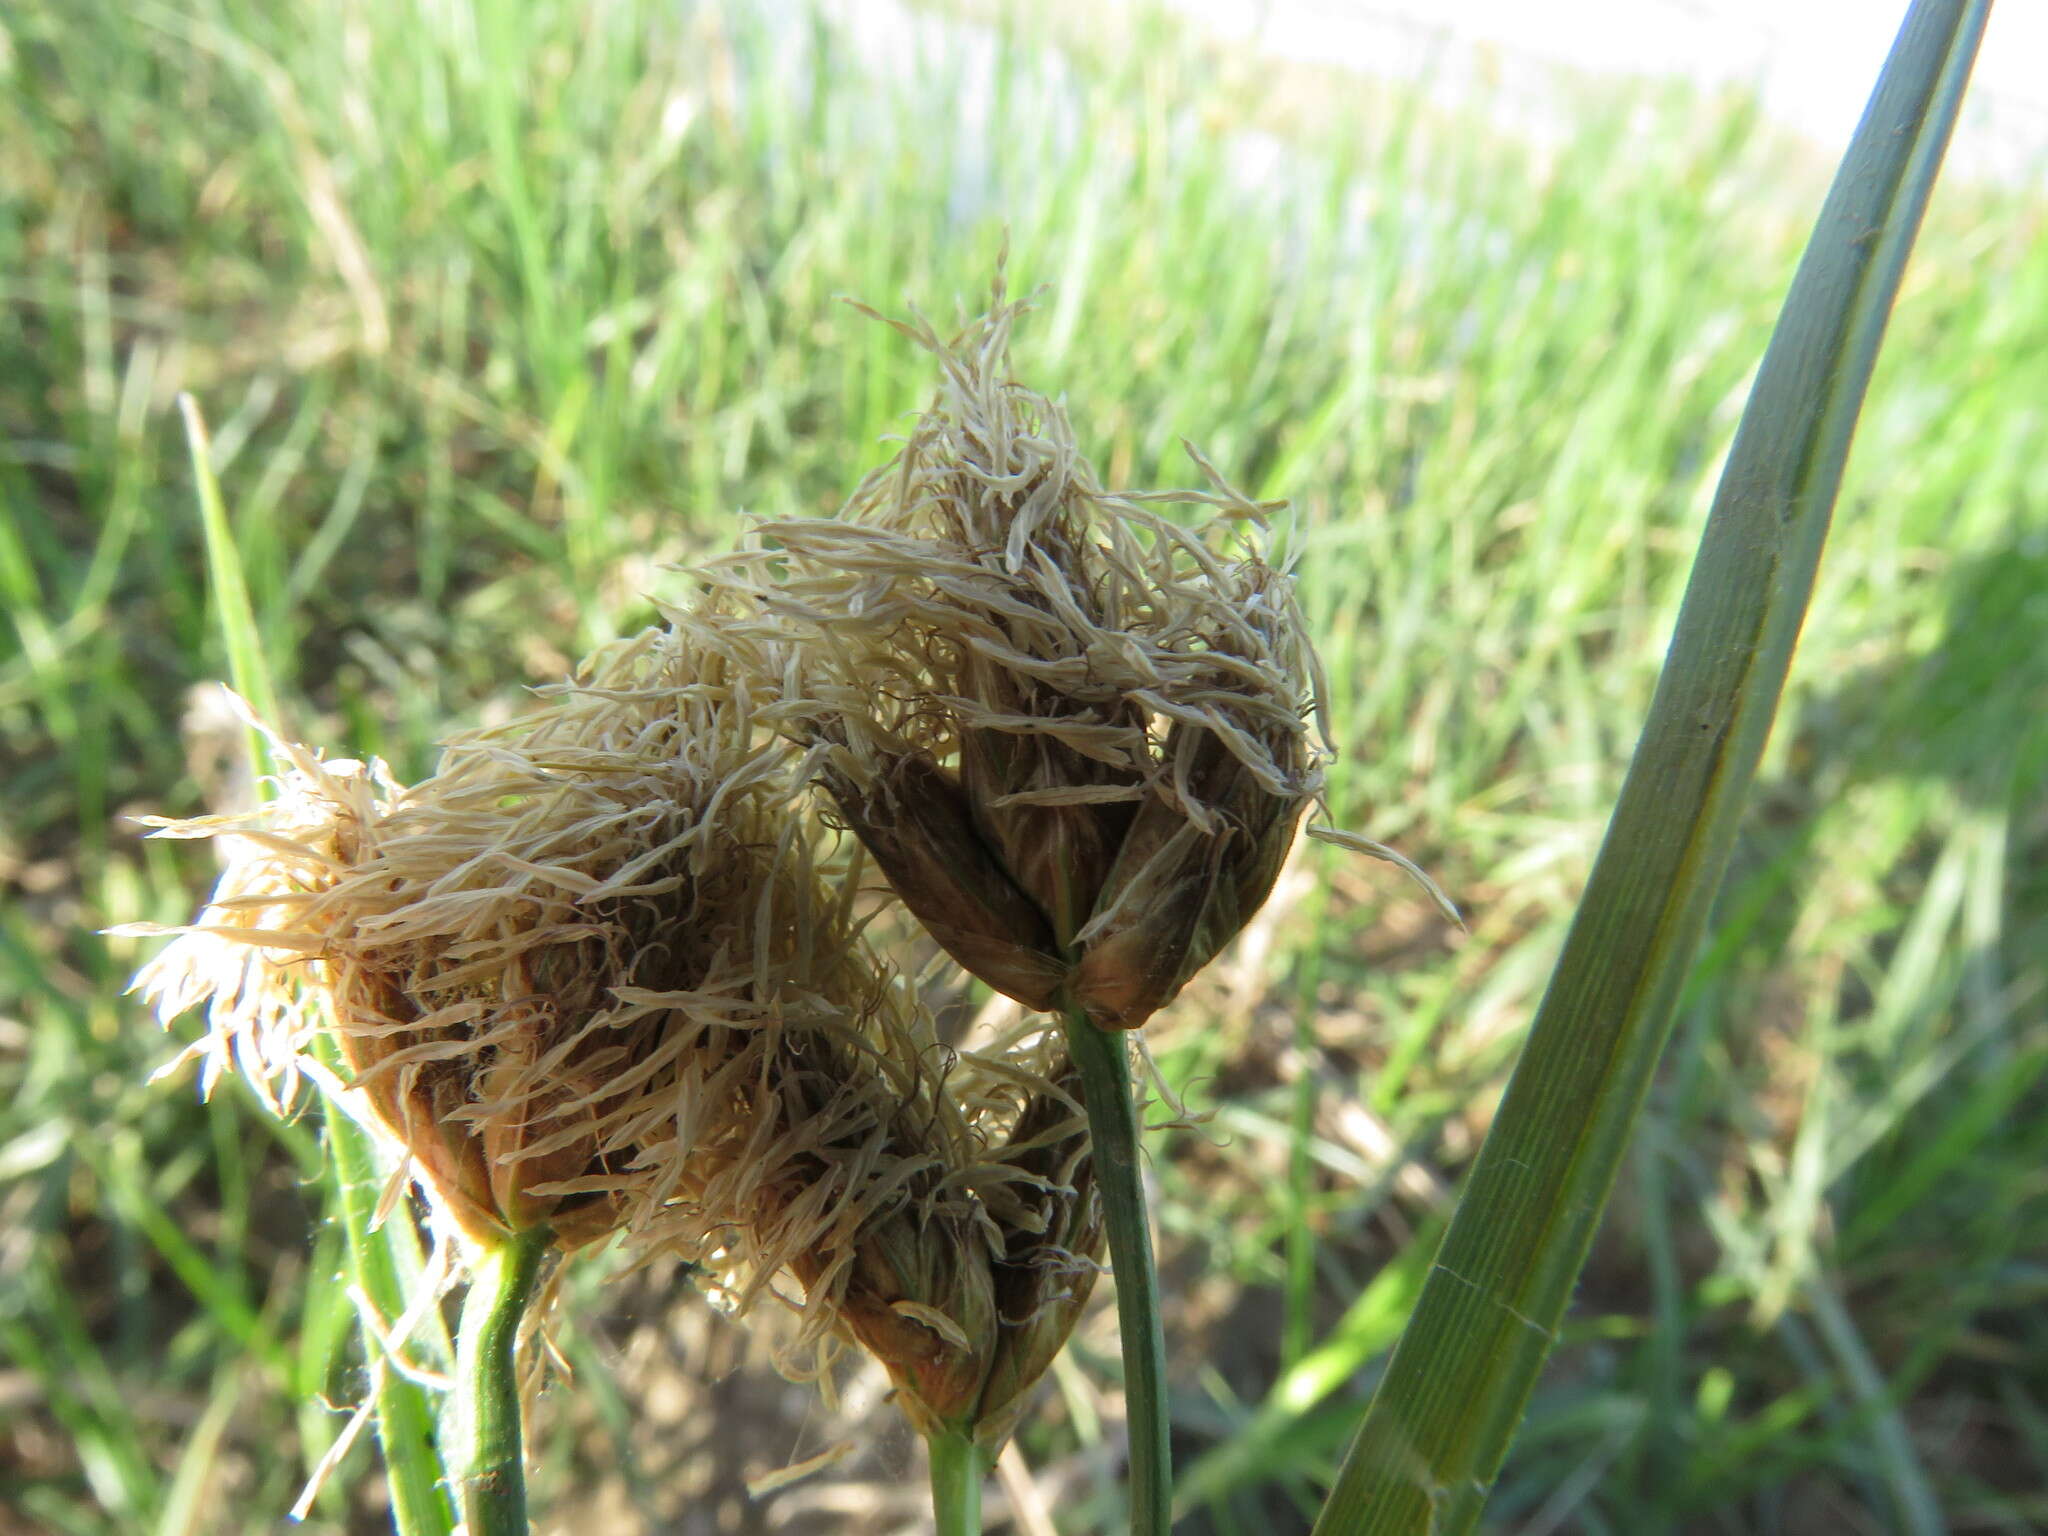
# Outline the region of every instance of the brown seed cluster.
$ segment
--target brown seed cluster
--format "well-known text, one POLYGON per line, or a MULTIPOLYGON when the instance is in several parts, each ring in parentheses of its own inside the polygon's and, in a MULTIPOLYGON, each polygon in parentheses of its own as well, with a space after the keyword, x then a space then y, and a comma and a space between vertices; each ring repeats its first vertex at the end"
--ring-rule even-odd
POLYGON ((434 776, 408 789, 374 766, 324 762, 303 747, 277 740, 279 796, 250 816, 176 825, 175 834, 228 836, 229 863, 205 918, 145 970, 139 982, 163 1017, 210 1003, 209 1080, 229 1053, 259 1082, 290 1082, 322 1031, 333 1040, 357 1102, 404 1147, 443 1211, 477 1242, 546 1224, 567 1247, 608 1234, 660 1189, 651 1147, 670 1131, 661 1096, 713 1031, 743 1032, 821 996, 785 996, 834 940, 819 928, 778 815, 784 754, 756 742, 746 684, 668 634, 652 633, 598 656, 532 718, 451 741, 434 776), (623 1003, 621 994, 670 1000, 667 1007, 623 1003))
POLYGON ((899 327, 939 360, 943 386, 893 462, 864 481, 839 518, 770 523, 705 573, 697 605, 594 657, 527 717, 450 741, 436 773, 416 786, 274 737, 277 796, 257 813, 167 825, 167 835, 220 838, 227 863, 209 907, 137 980, 163 1018, 206 1007, 205 1083, 237 1067, 282 1114, 331 1040, 342 1104, 400 1148, 439 1218, 478 1245, 543 1228, 566 1250, 622 1233, 642 1250, 687 1256, 737 1311, 797 1281, 802 1372, 853 1339, 882 1359, 913 1422, 1000 1444, 1087 1300, 1104 1242, 1085 1117, 1059 1035, 1038 1031, 983 1055, 945 1050, 912 989, 870 950, 857 906, 862 849, 942 947, 973 974, 1037 1010, 1077 1007, 1103 1027, 1137 1028, 1229 941, 1265 899, 1323 776, 1319 675, 1286 574, 1268 563, 1258 532, 1267 513, 1193 454, 1210 488, 1152 496, 1105 491, 1056 403, 1010 380, 1011 305, 998 282, 993 310, 948 341, 920 318, 899 327), (824 786, 837 827, 810 810, 811 783, 824 786))
POLYGON ((451 741, 434 776, 407 788, 376 766, 330 761, 275 737, 279 794, 258 813, 170 825, 172 835, 220 837, 228 862, 209 908, 138 979, 163 1018, 207 1007, 206 1082, 236 1064, 282 1113, 329 1036, 346 1072, 345 1102, 402 1150, 439 1216, 484 1246, 541 1226, 566 1250, 621 1232, 643 1248, 690 1257, 739 1311, 787 1272, 802 1284, 803 1346, 786 1364, 816 1370, 840 1338, 862 1341, 888 1365, 917 1423, 1007 1428, 1018 1393, 1056 1352, 1090 1286, 1100 1245, 1083 1118, 1042 1036, 998 1057, 956 1057, 939 1046, 929 1017, 859 937, 854 871, 824 863, 818 827, 792 814, 792 751, 756 726, 759 703, 706 617, 603 651, 528 718, 451 741))
POLYGON ((894 460, 867 478, 838 518, 769 522, 708 577, 739 612, 751 612, 757 663, 783 728, 811 750, 812 772, 908 906, 962 966, 1037 1010, 1075 1002, 1103 1027, 1135 1028, 1173 997, 1264 902, 1323 774, 1319 673, 1287 575, 1268 564, 1255 532, 1272 509, 1237 492, 1192 448, 1209 490, 1139 495, 1106 491, 1082 455, 1061 406, 1010 379, 1009 337, 1023 303, 1004 303, 999 279, 993 310, 949 341, 920 319, 895 325, 940 361, 942 387, 894 460), (1173 503, 1203 511, 1199 528, 1156 508, 1173 503))

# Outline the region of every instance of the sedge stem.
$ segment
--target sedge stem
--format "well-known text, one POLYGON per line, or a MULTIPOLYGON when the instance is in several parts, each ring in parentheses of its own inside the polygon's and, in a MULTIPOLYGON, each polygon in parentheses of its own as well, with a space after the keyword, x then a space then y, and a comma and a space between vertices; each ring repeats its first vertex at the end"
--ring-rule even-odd
POLYGON ((456 1380, 451 1405, 451 1468, 468 1536, 527 1536, 526 1489, 515 1347, 521 1323, 531 1300, 553 1234, 543 1227, 510 1237, 481 1256, 464 1303, 457 1346, 456 1380))
MULTIPOLYGON (((336 1104, 328 1104, 324 1136, 336 1193, 337 1214, 346 1235, 349 1275, 384 1319, 400 1318, 410 1306, 409 1281, 415 1280, 418 1261, 409 1218, 402 1211, 379 1227, 374 1216, 385 1180, 369 1135, 336 1104)), ((395 1536, 444 1536, 454 1528, 454 1513, 442 1484, 443 1464, 435 1444, 433 1412, 420 1386, 389 1365, 376 1378, 374 1424, 383 1455, 395 1536)), ((364 1350, 372 1356, 382 1346, 373 1330, 365 1329, 364 1350)), ((336 1060, 331 1044, 323 1041, 322 1057, 332 1066, 336 1060)))
POLYGON ((989 1460, 975 1443, 970 1430, 950 1429, 932 1433, 927 1439, 932 1502, 937 1536, 978 1536, 981 1531, 982 1483, 989 1469, 989 1460))
POLYGON ((1122 1034, 1101 1029, 1071 1002, 1061 1011, 1069 1053, 1080 1075, 1092 1139, 1096 1181, 1102 1199, 1118 1308, 1124 1370, 1130 1466, 1132 1536, 1166 1536, 1170 1523, 1171 1477, 1163 1324, 1139 1158, 1139 1126, 1127 1044, 1122 1034))

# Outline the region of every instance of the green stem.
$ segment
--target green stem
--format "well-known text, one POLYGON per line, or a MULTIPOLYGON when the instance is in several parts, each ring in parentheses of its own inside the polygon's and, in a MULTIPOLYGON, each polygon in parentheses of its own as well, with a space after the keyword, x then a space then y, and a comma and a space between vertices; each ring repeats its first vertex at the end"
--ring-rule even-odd
POLYGON ((544 1227, 511 1237, 481 1257, 464 1303, 457 1346, 457 1373, 451 1409, 451 1453, 459 1503, 469 1536, 527 1536, 526 1495, 515 1343, 553 1235, 544 1227))
MULTIPOLYGON (((372 1225, 384 1182, 369 1136, 335 1104, 326 1110, 325 1139, 335 1184, 338 1213, 346 1236, 349 1267, 361 1289, 387 1325, 403 1315, 410 1300, 397 1246, 410 1236, 410 1217, 401 1210, 380 1228, 372 1225)), ((374 1424, 383 1456, 396 1536, 445 1536, 454 1526, 453 1512, 441 1484, 442 1467, 434 1439, 433 1415, 423 1390, 394 1367, 386 1366, 377 1386, 374 1424)), ((365 1352, 379 1349, 365 1326, 365 1352)))
POLYGON ((1163 1326, 1139 1161, 1139 1123, 1132 1088, 1127 1041, 1121 1033, 1100 1030, 1078 1007, 1068 1004, 1062 1014, 1069 1051, 1079 1073, 1091 1131, 1097 1185, 1102 1197, 1119 1313, 1130 1447, 1131 1527, 1134 1536, 1164 1536, 1170 1523, 1171 1475, 1163 1326))
POLYGON ((930 1435, 927 1441, 936 1536, 979 1536, 981 1525, 982 1484, 990 1465, 987 1458, 974 1441, 970 1432, 947 1430, 930 1435))

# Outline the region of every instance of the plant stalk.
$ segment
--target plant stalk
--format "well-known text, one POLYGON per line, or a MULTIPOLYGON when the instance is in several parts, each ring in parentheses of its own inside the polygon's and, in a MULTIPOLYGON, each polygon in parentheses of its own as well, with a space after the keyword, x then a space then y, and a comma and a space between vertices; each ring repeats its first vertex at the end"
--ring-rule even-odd
POLYGON ((953 1429, 932 1434, 927 1440, 931 1495, 937 1536, 979 1536, 981 1525, 982 1485, 991 1463, 974 1441, 970 1430, 953 1429))
POLYGON ((552 1235, 545 1227, 514 1235, 482 1256, 464 1303, 457 1346, 457 1374, 451 1406, 451 1454, 458 1501, 469 1536, 528 1536, 520 1402, 514 1352, 520 1325, 529 1306, 552 1235))
POLYGON ((1091 1132, 1096 1181, 1102 1199, 1118 1308, 1124 1369, 1130 1467, 1131 1529, 1133 1536, 1166 1536, 1171 1516, 1171 1475, 1163 1329, 1139 1154, 1139 1124, 1131 1080, 1128 1047, 1122 1034, 1100 1029, 1071 1001, 1061 1011, 1069 1053, 1079 1073, 1091 1132))
MULTIPOLYGON (((325 1141, 334 1181, 336 1210, 346 1237, 349 1270, 365 1295, 387 1321, 399 1318, 408 1307, 408 1288, 397 1244, 411 1237, 410 1217, 402 1211, 379 1229, 373 1220, 384 1181, 368 1134, 336 1104, 326 1107, 325 1141)), ((374 1427, 382 1451, 395 1536, 444 1536, 454 1528, 454 1514, 442 1485, 443 1468, 434 1440, 434 1415, 420 1386, 388 1365, 377 1385, 374 1427)), ((366 1353, 381 1349, 367 1323, 363 1329, 366 1353)), ((331 1044, 323 1055, 332 1058, 331 1044)))

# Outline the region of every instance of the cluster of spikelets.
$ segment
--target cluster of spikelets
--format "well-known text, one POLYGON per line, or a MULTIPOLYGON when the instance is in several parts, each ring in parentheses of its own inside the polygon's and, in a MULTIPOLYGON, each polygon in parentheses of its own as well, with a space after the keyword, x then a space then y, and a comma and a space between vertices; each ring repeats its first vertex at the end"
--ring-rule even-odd
POLYGON ((332 761, 273 737, 278 793, 259 812, 169 825, 172 835, 222 838, 228 863, 207 911, 138 978, 161 1017, 207 1005, 213 1028, 196 1046, 209 1086, 232 1062, 282 1114, 330 1037, 350 1085, 341 1100, 403 1151, 437 1215, 482 1248, 543 1226, 567 1250, 613 1235, 693 1260, 737 1311, 788 1272, 802 1284, 803 1329, 786 1365, 815 1372, 842 1338, 867 1343, 891 1370, 911 1418, 1002 1435, 1086 1300, 1100 1246, 1081 1112, 1042 1038, 995 1057, 957 1057, 938 1046, 930 1017, 866 947, 854 911, 854 873, 822 859, 816 824, 790 814, 792 754, 756 728, 757 700, 703 626, 683 623, 602 652, 529 718, 451 741, 435 775, 407 789, 376 766, 332 761))
POLYGON ((222 838, 228 863, 209 908, 140 978, 161 1017, 207 1006, 206 1082, 233 1064, 283 1113, 331 1039, 351 1112, 399 1145, 438 1217, 483 1246, 544 1227, 565 1250, 609 1236, 692 1259, 739 1309, 795 1278, 807 1344, 856 1339, 886 1363, 912 1421, 999 1443, 1085 1303, 1103 1247, 1085 1120, 1059 1034, 1040 1029, 982 1056, 943 1050, 913 991, 863 937, 857 877, 863 847, 903 904, 965 969, 1030 1007, 1132 1029, 1169 1001, 1264 901, 1322 776, 1318 670, 1287 580, 1255 542, 1266 513, 1202 462, 1209 490, 1147 497, 1103 490, 1058 405, 1009 379, 1011 323, 999 280, 993 310, 949 342, 920 319, 900 327, 940 361, 942 389, 893 462, 863 482, 839 518, 760 525, 666 627, 602 652, 527 717, 450 742, 437 773, 416 787, 274 738, 278 793, 257 813, 169 825, 168 834, 222 838), (1154 507, 1199 508, 1195 529, 1154 507))

